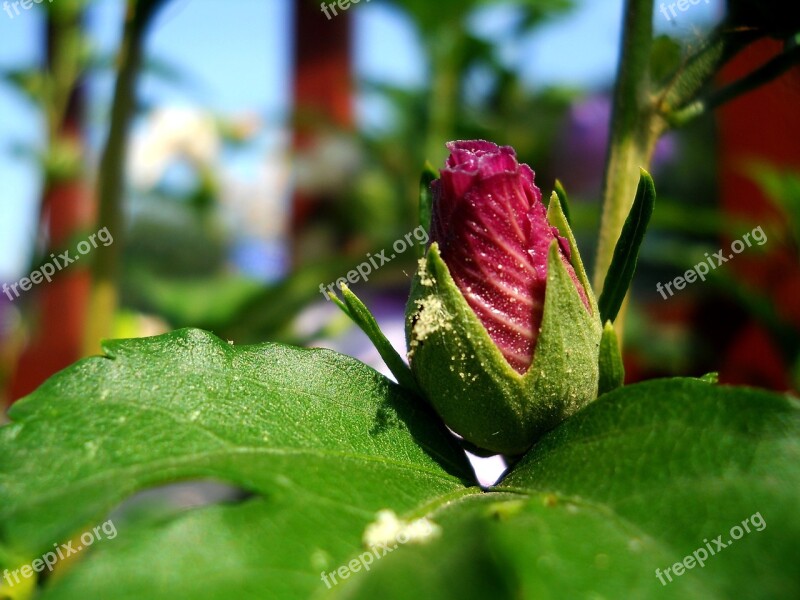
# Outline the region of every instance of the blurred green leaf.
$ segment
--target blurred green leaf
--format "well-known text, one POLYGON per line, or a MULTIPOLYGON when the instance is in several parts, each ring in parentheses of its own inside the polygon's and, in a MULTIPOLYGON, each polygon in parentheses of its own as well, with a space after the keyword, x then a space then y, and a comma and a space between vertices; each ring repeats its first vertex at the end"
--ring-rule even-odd
POLYGON ((261 282, 234 274, 226 273, 204 277, 179 278, 173 277, 159 277, 145 269, 138 269, 133 273, 129 274, 130 280, 140 287, 136 304, 144 310, 162 315, 178 328, 191 325, 212 329, 222 327, 235 319, 247 304, 263 294, 266 286, 261 282))
POLYGON ((787 217, 783 224, 793 237, 795 245, 800 249, 800 173, 793 170, 783 170, 765 163, 755 163, 747 166, 747 170, 750 175, 774 203, 784 212, 787 217))

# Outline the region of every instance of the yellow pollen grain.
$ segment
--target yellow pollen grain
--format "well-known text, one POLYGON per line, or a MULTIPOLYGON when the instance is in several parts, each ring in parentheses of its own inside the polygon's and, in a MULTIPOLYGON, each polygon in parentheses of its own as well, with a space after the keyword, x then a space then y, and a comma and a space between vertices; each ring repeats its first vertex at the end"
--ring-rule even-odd
POLYGON ((441 330, 452 330, 452 326, 450 322, 451 318, 447 313, 441 300, 435 296, 428 296, 415 302, 418 307, 416 318, 412 331, 412 337, 409 355, 412 355, 415 348, 429 336, 441 330))
POLYGON ((449 318, 445 310, 441 299, 435 296, 430 296, 416 301, 419 308, 416 322, 414 326, 414 337, 419 341, 423 341, 430 335, 442 329, 447 330, 452 329, 449 318))
POLYGON ((419 281, 421 285, 427 287, 431 287, 435 285, 435 281, 429 274, 427 270, 427 264, 425 258, 420 258, 418 261, 418 271, 419 281))

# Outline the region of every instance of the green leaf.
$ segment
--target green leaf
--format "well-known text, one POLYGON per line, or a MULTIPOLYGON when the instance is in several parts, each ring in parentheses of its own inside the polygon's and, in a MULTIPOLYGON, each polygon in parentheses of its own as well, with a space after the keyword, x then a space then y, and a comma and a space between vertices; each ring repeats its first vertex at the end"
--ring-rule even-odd
POLYGON ((331 299, 367 336, 376 348, 384 362, 401 386, 423 398, 424 396, 408 366, 399 354, 394 348, 381 330, 376 320, 369 310, 349 288, 346 284, 341 284, 341 290, 344 301, 340 300, 335 294, 328 294, 331 299))
POLYGON ((607 321, 604 327, 600 345, 599 360, 599 378, 598 395, 602 395, 615 389, 622 386, 624 382, 624 367, 622 359, 617 336, 613 326, 610 321, 607 321))
POLYGON ((16 568, 105 519, 112 508, 139 490, 180 480, 211 479, 232 483, 255 495, 243 504, 199 509, 175 519, 119 529, 119 535, 81 553, 80 562, 49 586, 48 598, 228 598, 233 591, 270 590, 270 598, 306 597, 320 586, 319 572, 332 569, 361 548, 361 535, 378 510, 389 509, 402 516, 474 491, 469 466, 456 441, 424 405, 362 363, 326 350, 308 350, 269 344, 236 347, 200 330, 183 330, 152 338, 106 342, 105 356, 86 359, 59 373, 8 412, 12 422, 0 429, 0 557, 7 557, 1 568, 16 568))
POLYGON ((640 178, 634 202, 614 249, 612 260, 605 279, 602 292, 598 301, 602 322, 614 321, 624 300, 636 269, 640 247, 645 235, 654 207, 656 196, 653 180, 647 171, 640 169, 640 178))
POLYGON ((754 529, 710 559, 703 569, 688 571, 668 587, 699 581, 715 593, 707 597, 787 598, 800 596, 800 576, 794 563, 800 537, 800 519, 796 509, 800 497, 800 411, 796 400, 762 391, 711 385, 692 379, 660 380, 623 387, 598 399, 538 443, 500 485, 500 489, 530 493, 547 492, 560 499, 575 498, 606 508, 609 519, 634 527, 669 550, 668 560, 650 560, 649 570, 656 587, 651 596, 663 591, 654 576, 655 568, 666 569, 722 533, 725 543, 732 528, 759 511, 766 524, 762 532, 754 529))
POLYGON ((796 567, 800 522, 796 508, 800 499, 800 408, 794 399, 760 391, 714 386, 692 379, 673 379, 630 385, 605 395, 545 436, 491 494, 465 496, 429 515, 441 528, 441 536, 427 545, 406 545, 334 589, 337 598, 443 599, 503 598, 529 600, 572 598, 693 598, 715 600, 731 598, 799 598, 800 574, 796 567), (732 529, 751 517, 750 530, 728 547, 707 556, 702 567, 695 563, 670 582, 663 572, 707 545, 721 533, 726 544, 732 529))
POLYGON ((502 563, 499 556, 493 555, 485 540, 492 522, 487 518, 489 510, 500 501, 518 499, 514 494, 497 494, 470 495, 430 516, 444 529, 443 535, 432 543, 414 546, 402 545, 390 555, 375 563, 370 570, 334 587, 331 596, 337 599, 360 598, 383 598, 417 600, 421 597, 442 600, 459 600, 513 597, 513 582, 509 580, 507 566, 502 563))
POLYGON ((333 597, 337 599, 366 599, 414 600, 420 597, 453 600, 483 600, 490 598, 529 600, 572 598, 645 598, 706 599, 710 597, 702 583, 690 580, 664 589, 655 578, 651 563, 669 565, 675 558, 670 548, 643 534, 638 528, 613 517, 604 507, 580 500, 558 498, 551 494, 520 495, 493 493, 466 497, 433 516, 444 532, 435 542, 422 546, 403 546, 364 573, 338 586, 333 597))
POLYGON ((175 518, 121 523, 117 537, 96 542, 42 589, 44 600, 88 598, 141 599, 260 597, 280 598, 562 598, 566 597, 791 598, 800 596, 800 578, 794 565, 800 529, 796 508, 800 493, 800 408, 795 400, 762 391, 715 386, 693 379, 660 380, 625 387, 604 395, 546 435, 490 494, 464 487, 466 466, 451 437, 420 407, 411 405, 403 391, 358 362, 329 352, 268 345, 235 348, 204 332, 186 330, 155 338, 108 343, 107 356, 87 359, 57 375, 11 411, 12 423, 0 429, 0 558, 3 568, 19 566, 105 517, 111 507, 137 489, 179 479, 216 478, 235 483, 254 494, 242 503, 191 510, 175 518), (392 509, 405 521, 425 517, 437 527, 440 535, 400 545, 358 572, 345 567, 365 553, 362 536, 378 509, 392 509), (656 576, 722 533, 724 541, 747 518, 752 530, 665 586, 656 576), (349 577, 328 589, 321 576, 344 568, 349 577))

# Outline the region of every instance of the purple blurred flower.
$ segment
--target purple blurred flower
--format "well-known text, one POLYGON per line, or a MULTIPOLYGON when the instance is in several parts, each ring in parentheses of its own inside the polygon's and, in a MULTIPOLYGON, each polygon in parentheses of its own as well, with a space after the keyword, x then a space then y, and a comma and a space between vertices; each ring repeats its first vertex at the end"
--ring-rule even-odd
POLYGON ((450 155, 439 179, 432 186, 434 197, 430 241, 438 243, 441 256, 460 291, 512 368, 523 375, 531 363, 542 319, 547 278, 547 254, 552 241, 558 238, 563 262, 588 310, 588 298, 571 265, 568 242, 548 222, 540 190, 534 183, 534 173, 528 165, 518 163, 513 148, 480 140, 449 142, 450 155))
MULTIPOLYGON (((567 121, 558 138, 556 149, 555 172, 563 174, 563 181, 570 195, 578 194, 590 197, 599 197, 606 155, 611 115, 611 99, 604 95, 597 95, 582 100, 571 107, 567 116, 567 121)), ((668 133, 659 140, 654 151, 652 162, 652 171, 657 173, 661 167, 670 162, 676 155, 676 140, 674 134, 668 133)))
POLYGON ((10 300, 4 295, 0 294, 0 343, 2 343, 4 339, 10 331, 12 326, 13 309, 10 300))

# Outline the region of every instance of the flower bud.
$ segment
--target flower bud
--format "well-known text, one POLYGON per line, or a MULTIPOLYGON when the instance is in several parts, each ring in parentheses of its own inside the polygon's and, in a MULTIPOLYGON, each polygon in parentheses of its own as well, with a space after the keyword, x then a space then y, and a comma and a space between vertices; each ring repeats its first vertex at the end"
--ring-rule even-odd
POLYGON ((418 267, 406 312, 406 331, 410 365, 419 386, 450 428, 478 447, 508 454, 522 453, 541 435, 597 396, 598 354, 602 328, 596 303, 557 196, 546 210, 529 165, 518 163, 513 149, 484 141, 449 142, 450 155, 439 179, 432 183, 433 198, 430 247, 418 267))

